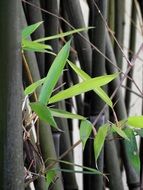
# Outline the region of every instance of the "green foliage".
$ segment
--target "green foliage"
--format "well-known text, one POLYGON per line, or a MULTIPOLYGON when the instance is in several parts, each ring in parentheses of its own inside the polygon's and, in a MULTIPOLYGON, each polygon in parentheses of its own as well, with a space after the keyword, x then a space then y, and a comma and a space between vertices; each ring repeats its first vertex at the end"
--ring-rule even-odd
POLYGON ((33 42, 42 42, 55 39, 60 38, 62 38, 70 35, 84 31, 89 29, 93 29, 95 27, 86 27, 88 28, 83 28, 77 29, 63 33, 62 33, 55 35, 43 38, 38 39, 33 42))
POLYGON ((77 95, 81 94, 94 89, 95 87, 99 87, 104 85, 107 84, 118 76, 118 74, 114 74, 112 75, 107 75, 99 77, 96 77, 85 81, 75 85, 65 90, 60 92, 53 96, 49 99, 49 103, 54 103, 58 101, 64 100, 65 99, 70 98, 77 95))
POLYGON ((43 104, 40 102, 33 102, 35 103, 30 103, 30 105, 33 111, 37 114, 39 118, 53 127, 57 129, 58 129, 57 125, 48 107, 43 104))
POLYGON ((80 125, 80 138, 82 142, 83 146, 83 150, 84 149, 87 141, 92 131, 92 123, 87 120, 83 121, 82 121, 80 125))
POLYGON ((46 78, 46 77, 42 79, 37 81, 34 83, 33 83, 27 87, 24 91, 25 95, 29 95, 33 93, 39 86, 43 84, 46 78))
MULTIPOLYGON (((108 96, 104 91, 105 90, 101 90, 103 89, 97 86, 92 90, 94 90, 96 94, 98 94, 101 99, 112 108, 113 105, 111 100, 108 96)), ((91 77, 89 75, 79 68, 74 64, 69 61, 68 62, 71 67, 83 81, 85 81, 91 79, 91 77)))
POLYGON ((96 137, 94 139, 94 148, 95 160, 96 162, 98 158, 103 147, 105 139, 106 138, 109 126, 110 125, 106 124, 102 126, 101 126, 98 131, 96 137))
POLYGON ((59 77, 60 77, 64 67, 66 63, 66 61, 68 57, 70 49, 70 42, 72 41, 68 41, 60 51, 54 61, 47 75, 41 90, 39 98, 39 101, 46 105, 49 99, 56 84, 59 79, 59 77))
POLYGON ((130 140, 130 141, 125 142, 128 144, 128 152, 131 162, 131 163, 138 173, 139 173, 140 169, 140 160, 138 151, 137 144, 133 142, 135 142, 135 136, 132 129, 128 128, 124 128, 126 129, 124 131, 130 140))
POLYGON ((127 140, 129 140, 129 139, 125 132, 120 128, 113 124, 112 127, 113 129, 118 135, 127 140))
POLYGON ((85 120, 86 118, 80 115, 76 114, 74 114, 70 112, 63 110, 53 108, 49 108, 49 109, 51 113, 54 117, 58 117, 63 118, 72 119, 85 120))
POLYGON ((43 44, 44 43, 40 43, 33 41, 32 41, 28 39, 33 32, 35 32, 35 30, 44 22, 38 22, 38 23, 28 26, 22 30, 22 50, 32 51, 37 52, 41 52, 46 53, 48 49, 49 50, 52 50, 51 46, 43 44))
POLYGON ((51 46, 39 43, 27 40, 22 40, 22 49, 24 50, 36 52, 41 52, 46 53, 48 49, 49 50, 52 50, 51 46))
POLYGON ((53 184, 54 182, 54 180, 57 175, 57 172, 54 170, 49 170, 46 174, 47 190, 52 182, 53 184))
MULTIPOLYGON (((92 172, 92 174, 101 175, 105 176, 103 173, 93 168, 88 167, 80 165, 73 163, 63 160, 57 160, 59 162, 59 163, 63 163, 69 165, 76 166, 85 170, 80 172, 82 173, 86 173, 87 172, 91 174, 92 172)), ((56 161, 56 160, 50 159, 48 160, 51 160, 56 161)), ((71 172, 73 171, 69 170, 67 170, 71 172)), ((55 169, 58 170, 58 169, 59 168, 55 169)))
POLYGON ((36 23, 26 27, 22 30, 22 39, 26 39, 27 38, 37 29, 38 29, 38 27, 44 22, 42 21, 37 23, 36 23))
POLYGON ((132 117, 128 117, 127 122, 127 124, 134 127, 135 128, 143 128, 143 116, 130 116, 132 117))
MULTIPOLYGON (((87 141, 91 134, 92 130, 94 127, 91 122, 84 117, 80 115, 71 113, 64 110, 57 109, 48 107, 49 104, 57 102, 89 91, 94 90, 105 103, 113 109, 113 105, 111 100, 105 92, 101 87, 102 86, 107 84, 113 80, 118 76, 118 73, 92 78, 86 73, 68 60, 70 50, 70 46, 71 40, 64 45, 58 54, 55 58, 52 64, 46 77, 32 84, 25 89, 25 95, 31 94, 41 85, 42 85, 39 97, 37 102, 30 103, 31 108, 37 115, 40 119, 47 123, 52 127, 58 130, 60 130, 55 122, 54 117, 59 117, 71 119, 75 119, 82 120, 80 126, 80 139, 83 145, 83 149, 84 149, 87 141), (52 96, 52 93, 64 69, 67 61, 68 63, 75 72, 83 81, 79 83, 57 93, 56 95, 52 96)), ((93 27, 78 29, 64 33, 59 34, 54 36, 38 39, 34 41, 31 41, 27 39, 43 22, 40 22, 27 27, 23 30, 22 35, 22 49, 25 50, 37 52, 43 52, 48 53, 47 49, 48 50, 52 50, 51 46, 40 43, 45 41, 63 37, 69 35, 86 30, 93 27)), ((108 133, 108 129, 110 128, 109 124, 106 124, 102 126, 101 125, 98 131, 94 138, 94 146, 95 162, 98 158, 104 145, 105 140, 108 133)), ((57 169, 49 170, 46 174, 46 178, 48 187, 55 180, 56 174, 58 170, 66 172, 79 172, 81 171, 66 170, 62 170, 58 168, 57 169)), ((128 134, 121 128, 113 124, 111 129, 124 139, 129 140, 129 138, 133 138, 130 133, 128 134)), ((132 161, 135 167, 137 168, 139 164, 138 158, 132 151, 137 149, 132 144, 130 154, 131 152, 132 161)), ((104 175, 100 171, 86 167, 80 166, 85 170, 81 172, 83 173, 104 175)), ((141 127, 136 118, 129 117, 127 123, 137 127, 141 127)), ((49 52, 54 55, 56 55, 51 51, 49 52)))

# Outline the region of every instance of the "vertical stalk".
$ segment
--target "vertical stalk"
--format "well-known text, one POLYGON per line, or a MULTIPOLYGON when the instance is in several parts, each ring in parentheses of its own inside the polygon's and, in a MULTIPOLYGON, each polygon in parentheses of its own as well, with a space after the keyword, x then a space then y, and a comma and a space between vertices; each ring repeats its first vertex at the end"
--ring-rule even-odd
POLYGON ((20 1, 16 0, 7 1, 3 0, 0 3, 0 24, 1 28, 0 33, 0 50, 1 48, 0 55, 0 93, 0 177, 0 189, 3 190, 10 190, 8 189, 15 190, 24 189, 23 177, 24 173, 23 162, 23 156, 22 133, 22 113, 21 109, 22 87, 22 76, 21 78, 22 73, 20 48, 21 44, 20 30, 19 25, 20 27, 20 1))
MULTIPOLYGON (((130 29, 130 33, 129 46, 129 50, 128 55, 130 62, 133 57, 135 52, 136 38, 136 23, 137 11, 136 7, 135 0, 132 0, 131 18, 130 29)), ((125 94, 125 102, 127 113, 128 115, 129 113, 130 107, 131 95, 130 91, 126 89, 125 94)), ((130 90, 132 86, 132 82, 128 77, 126 81, 126 85, 130 90)), ((128 75, 129 75, 131 79, 133 76, 133 68, 132 68, 129 73, 128 75)))
MULTIPOLYGON (((58 18, 57 18, 54 16, 47 13, 44 13, 43 11, 43 15, 45 30, 45 35, 46 37, 50 36, 55 35, 59 32, 59 22, 58 18)), ((56 15, 60 14, 59 13, 59 9, 57 0, 40 0, 41 2, 41 7, 46 10, 56 15)), ((45 54, 45 73, 46 75, 52 63, 54 58, 53 56, 49 54, 45 54)), ((58 53, 59 47, 59 43, 58 39, 56 39, 54 40, 46 41, 45 43, 49 45, 53 48, 53 52, 56 53, 58 53)))
POLYGON ((110 136, 109 134, 105 143, 105 162, 106 172, 110 175, 108 176, 109 180, 109 186, 110 190, 122 190, 120 189, 124 190, 123 182, 122 181, 122 177, 119 161, 118 155, 115 143, 113 140, 114 136, 110 134, 110 136))
MULTIPOLYGON (((115 26, 115 0, 109 0, 108 3, 108 25, 110 29, 114 32, 115 26)), ((114 47, 114 41, 113 36, 110 35, 111 39, 111 41, 114 47)))
MULTIPOLYGON (((82 69, 89 74, 91 73, 91 57, 92 51, 89 43, 83 39, 80 35, 76 34, 74 39, 75 47, 76 51, 77 49, 78 56, 81 66, 82 69)), ((84 28, 85 26, 85 24, 79 0, 65 0, 67 1, 61 0, 61 2, 63 6, 67 12, 68 17, 71 25, 76 28, 84 28)), ((84 31, 80 33, 87 39, 89 39, 88 36, 87 31, 84 31)))
MULTIPOLYGON (((90 8, 90 17, 92 21, 91 25, 96 27, 95 28, 91 34, 90 32, 90 38, 92 43, 104 54, 105 54, 105 24, 104 24, 100 15, 94 3, 96 3, 105 19, 106 17, 107 2, 103 0, 99 1, 92 1, 88 1, 90 8)), ((101 55, 95 50, 93 48, 92 55, 92 77, 103 75, 105 74, 105 58, 101 55)), ((90 119, 91 121, 95 119, 96 117, 100 112, 104 105, 104 103, 98 95, 97 95, 93 92, 92 91, 89 95, 88 103, 90 104, 90 119), (91 105, 90 102, 90 98, 91 100, 91 105)), ((104 186, 103 183, 103 178, 104 177, 95 175, 96 176, 90 176, 84 175, 84 189, 93 189, 102 190, 104 186)), ((90 138, 89 142, 86 147, 84 153, 84 164, 89 166, 90 167, 95 167, 94 154, 91 150, 93 149, 93 142, 90 138), (89 157, 89 153, 90 155, 90 160, 89 157)), ((103 172, 104 162, 104 152, 102 149, 102 152, 98 160, 97 164, 101 172, 102 170, 103 172)), ((98 124, 96 127, 98 131, 98 129, 105 121, 105 115, 102 115, 98 124)))
MULTIPOLYGON (((115 3, 115 36, 119 43, 122 48, 123 46, 124 30, 124 21, 125 23, 124 19, 125 15, 124 16, 125 12, 125 0, 116 0, 115 3)), ((122 62, 123 56, 121 51, 117 44, 115 42, 114 47, 115 56, 117 61, 117 65, 122 69, 122 64, 123 64, 122 62)))

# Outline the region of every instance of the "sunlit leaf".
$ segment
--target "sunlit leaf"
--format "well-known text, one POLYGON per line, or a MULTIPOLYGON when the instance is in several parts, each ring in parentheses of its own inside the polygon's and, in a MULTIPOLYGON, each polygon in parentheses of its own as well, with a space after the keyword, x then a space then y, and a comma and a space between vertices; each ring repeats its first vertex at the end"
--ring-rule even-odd
POLYGON ((34 92, 38 87, 44 83, 45 79, 45 78, 42 79, 37 81, 28 86, 24 91, 25 95, 28 95, 34 92))
POLYGON ((80 138, 82 142, 83 146, 83 150, 84 149, 87 141, 92 131, 92 123, 90 121, 86 120, 84 121, 82 121, 80 125, 80 138))
POLYGON ((28 37, 43 23, 43 21, 36 23, 26 27, 22 30, 22 39, 24 39, 28 37))
POLYGON ((85 81, 77 84, 69 88, 58 93, 49 99, 49 103, 52 103, 66 99, 80 94, 94 89, 95 87, 99 87, 104 85, 108 83, 117 77, 118 74, 115 74, 111 75, 107 75, 99 77, 96 77, 85 81))
POLYGON ((48 107, 44 105, 40 102, 33 102, 35 103, 30 103, 30 105, 32 109, 38 116, 41 120, 47 123, 51 126, 57 129, 58 129, 57 125, 48 107))
POLYGON ((113 129, 117 134, 125 139, 129 140, 129 139, 126 134, 121 128, 117 127, 113 124, 112 127, 113 129))
POLYGON ((85 120, 86 118, 80 115, 71 113, 71 112, 66 111, 58 109, 53 108, 49 108, 51 112, 51 114, 55 117, 59 117, 63 118, 74 119, 85 120))
POLYGON ((55 35, 47 37, 41 38, 34 41, 37 42, 41 42, 55 39, 59 38, 63 38, 63 37, 71 35, 75 33, 77 33, 90 29, 95 28, 93 27, 86 27, 88 28, 83 28, 77 29, 63 33, 62 33, 55 35))
MULTIPOLYGON (((105 90, 101 90, 103 89, 99 87, 96 87, 92 90, 94 90, 96 94, 98 94, 101 99, 105 102, 112 108, 113 106, 112 102, 110 98, 108 96, 104 91, 105 90)), ((89 79, 91 79, 91 77, 86 73, 74 64, 72 62, 68 61, 68 62, 72 69, 76 72, 79 77, 81 77, 81 79, 85 81, 89 79)))
POLYGON ((128 117, 127 122, 127 124, 136 128, 143 128, 143 116, 130 116, 132 117, 128 117))
POLYGON ((46 174, 46 178, 47 190, 52 182, 53 184, 54 182, 54 180, 57 174, 56 175, 56 170, 49 170, 46 174))
POLYGON ((51 46, 40 43, 35 42, 27 40, 22 40, 22 49, 25 50, 37 52, 46 52, 47 48, 49 50, 52 50, 51 46))
POLYGON ((60 51, 54 61, 50 68, 50 69, 47 75, 44 83, 41 89, 40 95, 39 97, 39 101, 43 103, 43 104, 47 104, 48 101, 57 82, 62 73, 64 67, 66 63, 66 61, 68 57, 70 49, 70 40, 69 43, 68 41, 60 51))
POLYGON ((105 139, 107 135, 108 129, 109 126, 106 124, 102 126, 101 126, 98 131, 97 134, 94 139, 94 148, 95 160, 96 162, 98 158, 103 147, 105 139))

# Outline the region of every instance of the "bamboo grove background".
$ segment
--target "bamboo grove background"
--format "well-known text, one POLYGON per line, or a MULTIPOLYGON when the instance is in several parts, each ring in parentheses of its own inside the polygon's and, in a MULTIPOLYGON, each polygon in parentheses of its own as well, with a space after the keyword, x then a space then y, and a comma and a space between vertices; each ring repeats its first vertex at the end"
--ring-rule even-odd
MULTIPOLYGON (((46 36, 50 36, 73 29, 86 27, 79 0, 40 0, 13 0, 9 1, 5 0, 1 0, 0 3, 0 102, 0 190, 14 190, 31 189, 31 186, 37 190, 47 190, 45 179, 43 176, 38 175, 42 167, 47 167, 52 163, 46 159, 49 158, 64 160, 74 163, 73 156, 73 150, 77 144, 73 144, 73 132, 74 124, 71 120, 63 119, 57 119, 57 124, 65 133, 60 133, 52 129, 40 120, 36 125, 36 142, 33 134, 24 139, 22 124, 26 118, 26 114, 30 114, 28 108, 22 112, 21 109, 24 98, 23 92, 23 88, 38 80, 46 75, 55 57, 49 54, 25 52, 23 57, 20 50, 21 42, 21 31, 25 26, 44 20, 43 25, 30 37, 33 40, 46 36), (34 177, 30 178, 24 178, 26 172, 34 177)), ((123 43, 126 36, 124 32, 125 20, 125 0, 87 0, 89 11, 89 18, 88 25, 96 28, 88 31, 84 31, 79 34, 74 35, 72 42, 72 47, 70 53, 70 60, 75 63, 77 60, 81 68, 92 77, 119 72, 124 68, 128 69, 127 58, 131 61, 136 52, 136 34, 138 30, 143 34, 141 16, 143 16, 143 0, 131 0, 130 32, 129 39, 129 46, 127 47, 128 55, 124 61, 123 43), (140 30, 137 26, 137 20, 140 24, 140 30)), ((133 190, 143 189, 143 140, 141 136, 138 149, 141 163, 141 170, 138 174, 131 163, 130 157, 132 153, 130 150, 130 143, 119 138, 111 135, 107 138, 98 162, 99 170, 108 173, 109 182, 103 176, 83 174, 83 190, 102 190, 107 187, 112 190, 122 190, 127 189, 124 185, 122 175, 124 169, 128 189, 133 190)), ((94 123, 97 130, 103 123, 109 120, 114 121, 114 115, 101 99, 94 92, 87 92, 84 96, 79 95, 71 99, 56 104, 56 107, 70 111, 75 107, 77 113, 83 115, 88 118, 94 123)), ((130 112, 131 102, 131 94, 134 93, 138 98, 142 98, 142 89, 132 90, 133 84, 137 86, 133 77, 134 69, 135 66, 130 69, 129 74, 125 78, 124 90, 125 92, 123 97, 122 88, 117 90, 113 98, 114 108, 119 120, 126 119, 130 112)), ((78 181, 76 180, 74 172, 69 173, 61 171, 49 189, 58 190, 78 190, 78 181)), ((67 67, 56 87, 66 82, 61 88, 66 88, 79 82, 79 79, 71 69, 67 67)), ((83 155, 83 165, 93 168, 96 167, 92 149, 93 141, 91 136, 86 145, 83 155)), ((48 41, 47 44, 52 46, 54 52, 57 54, 63 45, 71 36, 65 38, 48 41)), ((119 77, 103 89, 111 96, 116 88, 123 79, 119 77)), ((68 165, 64 163, 56 162, 57 166, 68 171, 74 170, 74 165, 68 165)), ((36 97, 31 96, 29 100, 35 100, 36 97)), ((137 147, 135 138, 133 146, 137 147)), ((138 59, 142 59, 140 54, 138 59)))

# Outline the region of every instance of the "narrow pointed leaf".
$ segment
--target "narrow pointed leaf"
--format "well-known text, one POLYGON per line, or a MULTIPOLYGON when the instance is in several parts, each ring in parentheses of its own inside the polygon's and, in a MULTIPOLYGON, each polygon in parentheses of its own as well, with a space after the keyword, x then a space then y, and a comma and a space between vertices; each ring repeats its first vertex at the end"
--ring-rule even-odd
POLYGON ((108 129, 108 125, 104 124, 106 125, 101 126, 98 131, 96 137, 95 135, 94 144, 94 148, 95 160, 96 162, 98 158, 103 147, 105 139, 107 135, 108 129))
POLYGON ((83 146, 83 150, 84 149, 87 141, 92 131, 92 123, 90 121, 86 120, 84 121, 82 121, 80 125, 80 138, 82 142, 83 146))
POLYGON ((112 127, 113 129, 117 134, 125 139, 130 141, 126 134, 121 128, 117 127, 113 124, 112 127))
MULTIPOLYGON (((93 90, 94 90, 96 94, 98 94, 101 99, 112 108, 113 106, 113 104, 111 100, 108 96, 104 91, 105 90, 101 90, 103 89, 99 87, 95 87, 93 90)), ((86 73, 74 64, 72 62, 68 61, 68 62, 72 69, 76 72, 79 77, 81 77, 81 79, 85 81, 89 79, 91 79, 91 77, 86 73)))
POLYGON ((66 63, 66 61, 69 55, 70 47, 70 40, 69 43, 68 41, 60 51, 54 61, 50 68, 50 69, 47 75, 44 83, 41 89, 40 95, 39 97, 39 101, 43 103, 43 104, 47 104, 48 101, 56 84, 59 79, 59 77, 60 77, 64 67, 66 63))
MULTIPOLYGON (((84 171, 94 172, 93 173, 93 174, 102 175, 105 177, 106 177, 103 173, 98 170, 97 170, 93 168, 88 167, 81 165, 73 163, 63 160, 58 160, 59 164, 60 163, 63 163, 69 165, 76 166, 81 168, 85 170, 84 171)), ((52 159, 48 159, 50 160, 57 161, 57 160, 52 159)))
POLYGON ((51 126, 57 129, 58 129, 57 125, 50 111, 47 106, 46 106, 39 102, 33 102, 35 103, 30 103, 31 108, 38 116, 41 120, 47 123, 51 126))
POLYGON ((46 177, 47 189, 48 189, 51 183, 54 183, 54 180, 57 174, 56 175, 56 170, 50 170, 46 173, 46 177))
POLYGON ((143 116, 130 116, 132 117, 128 117, 127 124, 136 128, 143 128, 143 116))
POLYGON ((47 48, 49 50, 52 50, 51 46, 40 43, 35 42, 27 40, 22 40, 22 49, 25 50, 37 52, 46 52, 47 48))
POLYGON ((143 137, 143 129, 134 129, 135 133, 141 137, 143 137))
POLYGON ((29 26, 28 26, 22 30, 22 39, 25 39, 31 35, 43 22, 43 21, 36 23, 29 26))
POLYGON ((59 101, 69 98, 91 90, 95 89, 95 87, 99 87, 105 85, 117 77, 118 74, 115 74, 111 75, 107 75, 99 77, 96 77, 85 81, 75 85, 69 88, 58 93, 49 99, 49 103, 53 103, 59 101))
POLYGON ((85 120, 86 118, 80 115, 71 113, 71 112, 66 111, 58 109, 50 108, 49 109, 50 111, 53 116, 56 117, 64 118, 73 119, 85 120))
POLYGON ((48 37, 42 38, 35 40, 35 42, 41 42, 55 39, 59 38, 63 38, 63 37, 71 35, 75 33, 77 33, 90 29, 95 28, 93 27, 86 27, 88 28, 83 28, 77 29, 63 33, 62 33, 48 37))
POLYGON ((38 87, 44 83, 45 79, 45 78, 42 79, 37 81, 28 86, 24 91, 25 95, 28 95, 33 93, 38 87))
POLYGON ((127 141, 126 139, 126 144, 128 145, 126 145, 128 148, 128 154, 130 155, 128 155, 130 159, 131 163, 134 168, 138 173, 139 175, 140 169, 140 161, 138 149, 134 133, 133 134, 133 129, 132 129, 128 127, 124 129, 124 131, 130 140, 131 141, 127 141))
MULTIPOLYGON (((54 168, 58 171, 69 173, 75 173, 88 174, 95 175, 95 172, 87 171, 82 170, 84 171, 81 170, 70 170, 66 169, 54 168)), ((100 174, 98 173, 98 175, 102 175, 100 174)))

